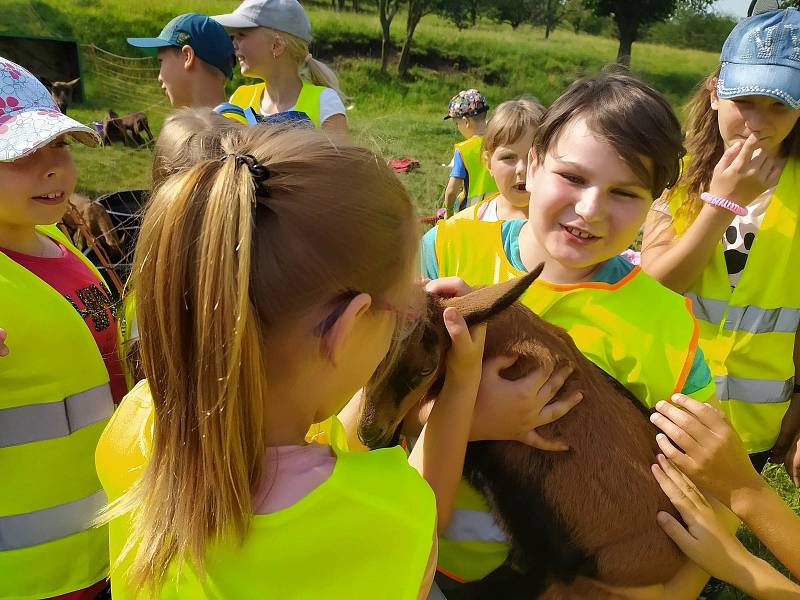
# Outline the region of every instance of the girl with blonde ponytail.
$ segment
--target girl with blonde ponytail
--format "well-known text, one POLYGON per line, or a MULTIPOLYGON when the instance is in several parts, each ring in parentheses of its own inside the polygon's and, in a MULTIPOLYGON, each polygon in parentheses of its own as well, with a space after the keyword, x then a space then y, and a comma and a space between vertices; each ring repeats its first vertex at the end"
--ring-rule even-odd
POLYGON ((265 80, 261 84, 239 86, 229 101, 242 108, 251 108, 259 115, 265 117, 286 112, 304 113, 315 125, 332 131, 347 132, 347 122, 344 103, 347 99, 333 70, 310 54, 311 26, 304 9, 297 0, 245 0, 233 13, 212 17, 231 32, 237 58, 244 76, 265 80), (300 78, 303 70, 309 81, 300 78))
MULTIPOLYGON (((367 150, 312 130, 259 125, 220 132, 218 155, 174 172, 158 185, 148 207, 137 244, 134 273, 144 380, 124 399, 103 435, 97 451, 98 473, 111 503, 102 520, 109 522, 113 597, 218 598, 426 598, 435 567, 436 504, 430 487, 409 464, 401 448, 349 453, 336 435, 344 436, 335 416, 373 374, 420 308, 419 288, 415 283, 418 235, 414 208, 400 181, 383 161, 367 150), (312 423, 335 422, 330 445, 305 443, 312 423), (362 183, 355 191, 348 184, 354 177, 362 183)), ((474 341, 457 313, 451 331, 454 341, 450 361, 457 378, 446 393, 474 404, 481 373, 481 340, 474 341)))

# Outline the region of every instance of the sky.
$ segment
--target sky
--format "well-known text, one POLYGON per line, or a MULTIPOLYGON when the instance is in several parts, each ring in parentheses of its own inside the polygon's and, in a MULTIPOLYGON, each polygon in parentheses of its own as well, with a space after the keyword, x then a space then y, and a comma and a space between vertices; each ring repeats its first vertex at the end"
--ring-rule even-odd
POLYGON ((745 17, 751 0, 716 0, 712 8, 718 12, 728 14, 737 17, 745 17))

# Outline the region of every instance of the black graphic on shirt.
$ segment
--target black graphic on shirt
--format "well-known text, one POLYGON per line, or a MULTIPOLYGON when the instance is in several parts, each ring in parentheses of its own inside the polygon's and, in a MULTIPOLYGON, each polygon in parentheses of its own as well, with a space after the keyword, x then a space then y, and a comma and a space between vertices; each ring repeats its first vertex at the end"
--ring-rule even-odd
POLYGON ((63 295, 84 320, 90 318, 96 332, 101 332, 107 329, 111 324, 111 318, 116 319, 118 309, 118 305, 113 301, 96 285, 92 284, 83 288, 77 289, 75 293, 78 298, 85 308, 81 310, 73 299, 66 295, 63 295))
MULTIPOLYGON (((747 231, 740 243, 735 247, 726 249, 724 253, 727 269, 729 275, 736 275, 744 270, 749 253, 755 238, 755 233, 752 231, 747 231)), ((726 242, 731 245, 736 244, 740 231, 733 225, 728 227, 725 233, 726 242)))

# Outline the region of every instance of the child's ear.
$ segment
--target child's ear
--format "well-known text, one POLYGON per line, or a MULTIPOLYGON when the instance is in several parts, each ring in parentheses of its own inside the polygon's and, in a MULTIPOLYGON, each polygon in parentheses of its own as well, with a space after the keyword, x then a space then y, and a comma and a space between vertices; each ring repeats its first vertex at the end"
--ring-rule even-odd
POLYGON ((708 89, 710 96, 710 105, 713 110, 718 110, 719 104, 719 98, 717 94, 717 88, 718 78, 714 77, 709 82, 708 89))
POLYGON ((534 174, 539 167, 537 154, 535 148, 532 146, 528 153, 528 163, 526 175, 526 188, 529 192, 532 188, 532 179, 534 174))
POLYGON ((454 306, 464 318, 469 327, 488 321, 493 316, 503 311, 520 298, 542 271, 545 263, 541 263, 527 274, 496 285, 480 288, 463 296, 454 298, 446 301, 446 306, 454 306))
POLYGON ((491 174, 490 159, 491 157, 489 152, 486 150, 482 150, 481 155, 483 161, 485 165, 490 172, 491 174))
POLYGON ((184 69, 187 70, 191 69, 194 65, 196 56, 194 49, 188 45, 184 45, 180 50, 182 57, 184 61, 184 69))
POLYGON ((334 366, 338 366, 342 351, 360 318, 365 314, 371 305, 371 295, 364 293, 360 293, 349 301, 347 305, 333 324, 323 336, 321 340, 321 350, 323 357, 330 361, 334 366))

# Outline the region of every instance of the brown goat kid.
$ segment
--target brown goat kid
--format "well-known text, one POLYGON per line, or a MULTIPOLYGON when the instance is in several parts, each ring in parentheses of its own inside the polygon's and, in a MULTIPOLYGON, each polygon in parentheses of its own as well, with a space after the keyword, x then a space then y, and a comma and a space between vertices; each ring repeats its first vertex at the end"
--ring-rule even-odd
POLYGON ((514 441, 481 441, 468 444, 464 470, 464 477, 487 498, 498 521, 508 534, 511 548, 509 561, 520 578, 494 583, 484 591, 487 598, 615 598, 592 582, 598 581, 611 586, 642 586, 667 582, 683 564, 684 557, 655 521, 659 509, 677 514, 649 470, 658 450, 655 440, 656 431, 639 402, 621 385, 582 355, 566 331, 543 320, 517 301, 541 271, 541 267, 523 277, 448 300, 428 295, 427 315, 405 341, 393 368, 378 372, 365 390, 365 401, 359 425, 359 437, 372 449, 395 442, 401 422, 411 408, 439 392, 444 374, 444 360, 450 341, 441 316, 445 306, 455 306, 470 326, 489 321, 484 356, 515 355, 520 358, 502 374, 506 379, 517 380, 540 366, 556 367, 569 362, 575 369, 557 397, 581 390, 585 399, 558 421, 538 429, 546 437, 561 439, 571 446, 568 452, 544 452, 514 441))

